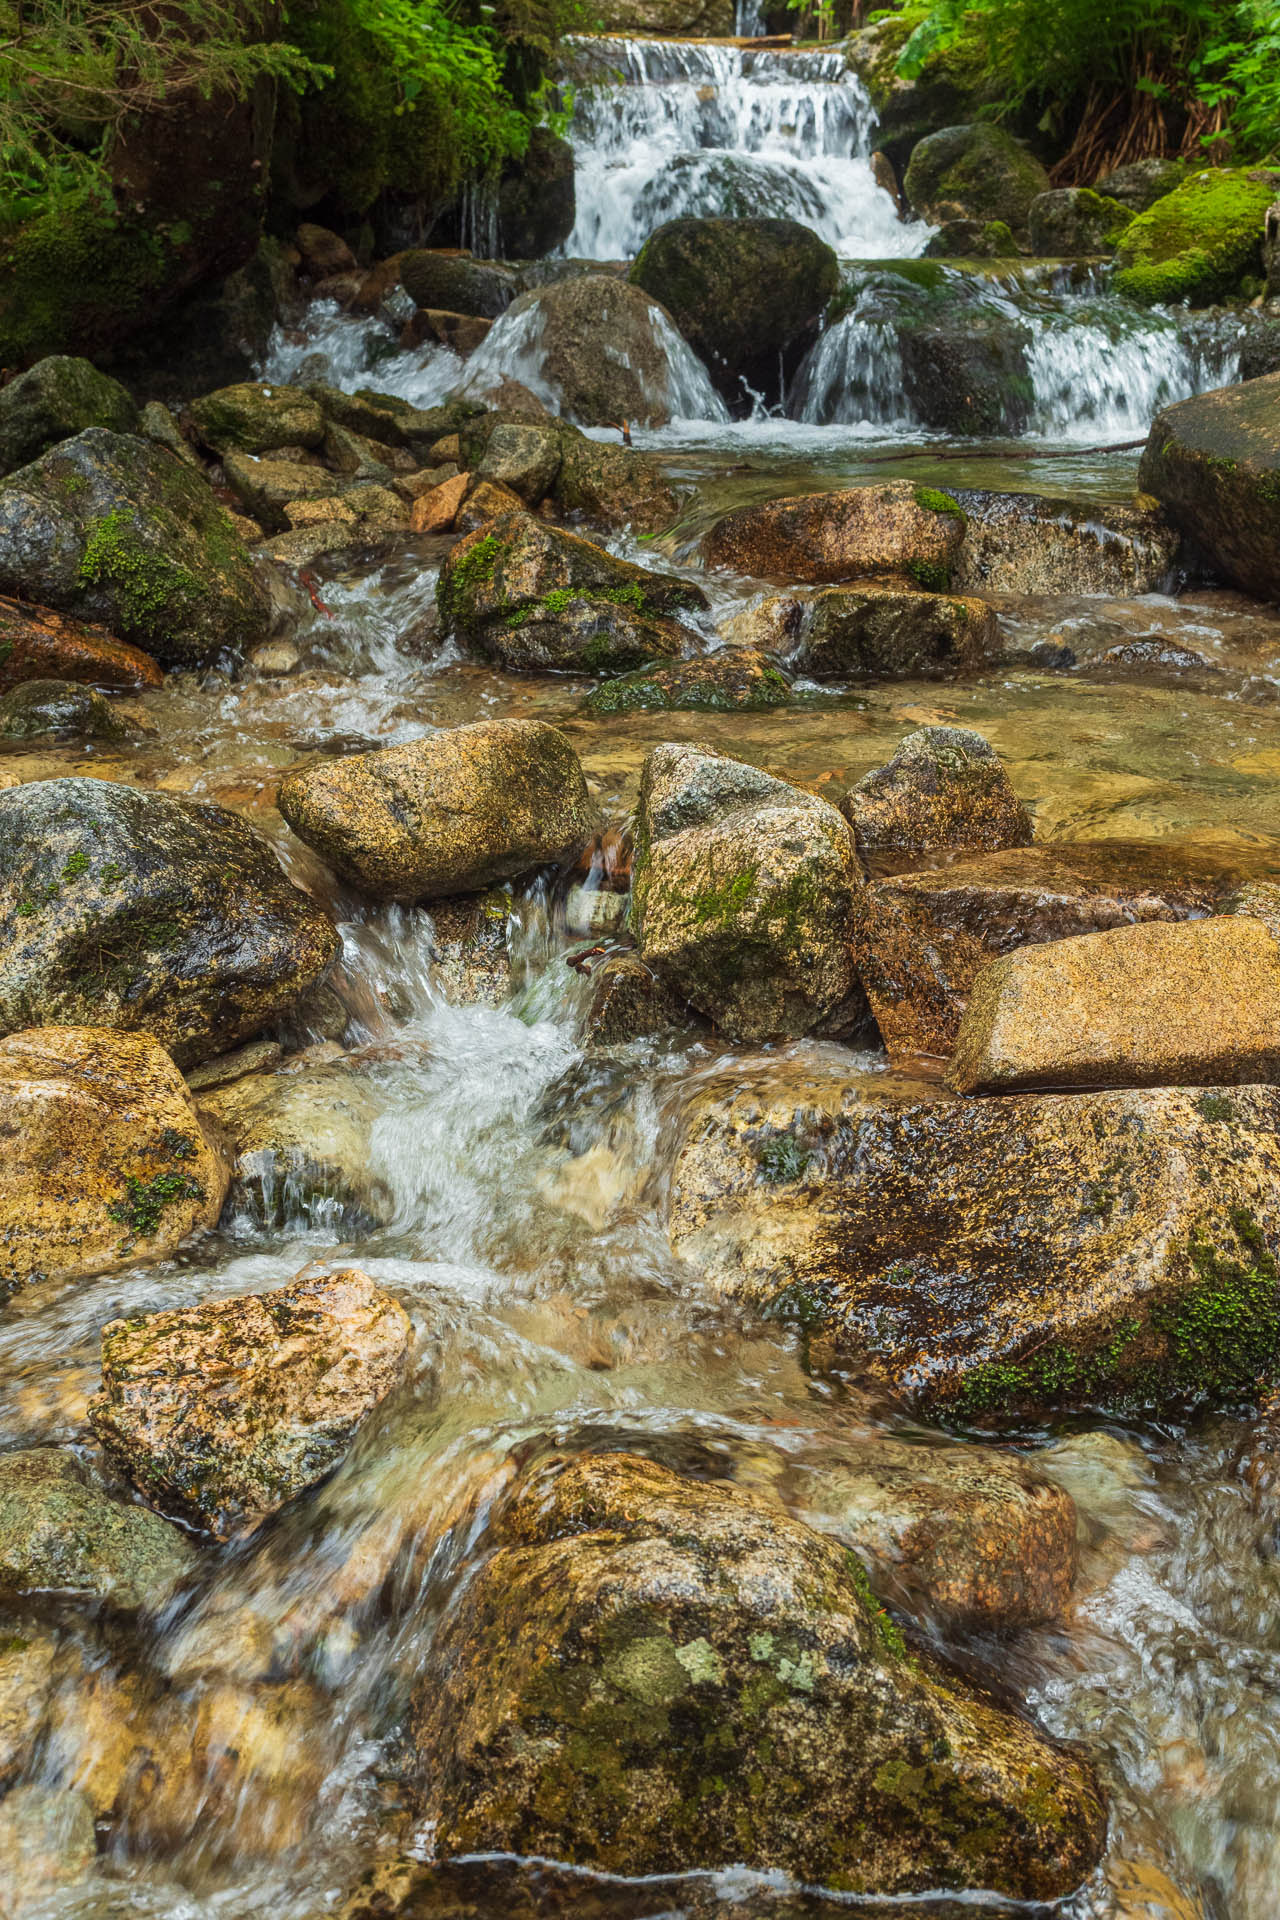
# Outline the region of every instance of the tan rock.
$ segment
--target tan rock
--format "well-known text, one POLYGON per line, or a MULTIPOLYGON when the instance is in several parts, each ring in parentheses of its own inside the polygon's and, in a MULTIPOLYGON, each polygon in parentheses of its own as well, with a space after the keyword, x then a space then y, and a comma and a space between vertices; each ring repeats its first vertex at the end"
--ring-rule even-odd
POLYGON ((333 231, 315 223, 302 222, 297 229, 296 242, 304 270, 315 278, 354 271, 357 266, 356 258, 347 243, 333 231))
POLYGON ((9 1784, 28 1761, 45 1715, 54 1680, 57 1639, 44 1629, 23 1626, 0 1629, 0 1791, 9 1784))
POLYGON ((411 1339, 410 1322, 402 1307, 359 1270, 347 1269, 316 1278, 301 1278, 272 1293, 211 1301, 201 1306, 110 1322, 102 1333, 103 1388, 89 1409, 95 1430, 152 1504, 171 1509, 222 1539, 250 1532, 280 1506, 327 1475, 343 1457, 363 1422, 404 1377, 411 1339))
POLYGON ((510 488, 491 480, 474 481, 471 492, 457 515, 456 524, 459 533, 468 534, 486 526, 497 517, 511 511, 524 511, 524 502, 510 488))
POLYGON ((292 829, 345 879, 376 896, 413 900, 478 889, 559 858, 590 835, 592 822, 585 782, 578 759, 563 734, 542 722, 503 720, 450 729, 406 745, 326 762, 289 773, 280 786, 279 807, 292 829))
POLYGON ((327 495, 320 498, 302 499, 286 502, 282 510, 288 529, 295 530, 338 522, 354 527, 358 517, 353 508, 345 504, 339 495, 327 495))
POLYGON ((411 532, 428 533, 446 530, 451 527, 470 486, 471 478, 470 473, 460 473, 414 499, 410 520, 411 532))
POLYGON ((465 359, 482 344, 493 323, 491 319, 455 313, 441 309, 419 309, 406 324, 401 340, 402 346, 416 346, 432 339, 450 348, 465 359))
POLYGON ((982 600, 888 585, 800 589, 769 596, 731 621, 726 634, 737 644, 757 645, 771 652, 791 670, 817 679, 882 678, 907 675, 931 678, 981 669, 999 653, 999 625, 991 608, 982 600))
POLYGON ((61 679, 74 681, 112 691, 138 691, 163 684, 164 673, 151 656, 111 635, 107 629, 46 608, 0 595, 0 692, 27 680, 61 679))
POLYGON ((840 810, 853 827, 863 859, 894 864, 925 853, 990 850, 1030 845, 1033 831, 1030 816, 1018 799, 998 755, 978 732, 952 727, 926 727, 905 737, 889 763, 867 775, 841 802, 840 810))
POLYGON ((1150 923, 1023 948, 990 963, 973 981, 947 1080, 958 1092, 988 1094, 1049 1088, 1255 1084, 1280 1079, 1280 944, 1261 922, 1245 916, 1225 916, 1175 924, 1150 923))
POLYGON ((782 498, 732 511, 714 526, 703 545, 707 565, 756 576, 779 576, 789 581, 826 582, 889 574, 905 576, 929 591, 946 591, 964 533, 964 516, 954 504, 946 511, 918 502, 917 495, 925 492, 904 480, 828 493, 782 498))
POLYGON ((148 1035, 84 1028, 29 1029, 0 1040, 0 1109, 6 1148, 0 1158, 0 1293, 39 1279, 91 1275, 169 1255, 193 1232, 216 1225, 228 1182, 228 1171, 205 1137, 181 1074, 164 1048, 148 1035))

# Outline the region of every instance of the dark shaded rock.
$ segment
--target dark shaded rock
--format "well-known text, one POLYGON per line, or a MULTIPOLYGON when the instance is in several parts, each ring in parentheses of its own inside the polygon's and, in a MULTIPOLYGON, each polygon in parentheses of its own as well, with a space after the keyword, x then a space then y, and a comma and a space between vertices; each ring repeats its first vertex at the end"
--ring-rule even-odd
POLYGON ((1076 187, 1045 191, 1032 202, 1029 215, 1030 241, 1034 254, 1063 258, 1105 254, 1113 251, 1133 216, 1134 208, 1088 188, 1076 187))
POLYGON ((0 699, 0 737, 19 739, 48 735, 101 740, 128 740, 135 731, 100 693, 82 684, 55 680, 26 680, 0 699))
POLYGON ((1139 472, 1139 486, 1159 499, 1169 516, 1224 577, 1247 592, 1266 599, 1280 598, 1280 377, 1279 373, 1200 395, 1164 410, 1153 422, 1139 472))
POLYGON ((66 617, 52 609, 0 596, 0 690, 33 680, 56 678, 116 691, 136 691, 163 684, 163 671, 148 654, 114 638, 105 628, 66 617))
POLYGON ((1153 156, 1123 165, 1101 177, 1093 185, 1098 195, 1118 201, 1137 214, 1144 211, 1179 185, 1186 176, 1188 162, 1178 159, 1166 159, 1153 156))
POLYGON ((916 214, 935 223, 959 217, 1004 221, 1015 233, 1026 230, 1031 203, 1050 186, 1044 167, 1014 138, 988 121, 944 128, 925 137, 913 147, 904 178, 905 196, 916 214))
POLYGON ((116 1611, 158 1610, 195 1565, 197 1554, 180 1530, 144 1508, 115 1499, 92 1484, 75 1455, 53 1447, 0 1454, 0 1594, 10 1601, 37 1594, 55 1594, 105 1603, 116 1611))
POLYGON ((29 463, 53 445, 93 426, 127 434, 138 429, 138 408, 125 388, 84 359, 63 355, 48 356, 0 389, 0 474, 7 474, 29 463))
POLYGON ((788 704, 792 697, 789 680, 763 655, 750 649, 734 646, 678 664, 647 669, 622 679, 606 681, 589 694, 584 706, 592 713, 622 713, 659 710, 762 711, 788 704))
POLYGON ((925 246, 924 257, 947 259, 979 258, 996 259, 1012 259, 1017 257, 1019 250, 1012 231, 1005 221, 955 218, 944 221, 925 246))
POLYGON ((179 458, 152 442, 96 428, 67 439, 0 484, 0 589, 106 624, 117 636, 141 646, 165 666, 189 666, 244 652, 266 636, 269 623, 268 595, 254 576, 250 555, 208 485, 179 458))
POLYGON ((399 256, 399 280, 418 308, 438 308, 468 316, 495 319, 504 312, 518 293, 518 280, 510 268, 494 262, 477 260, 462 254, 413 249, 399 256))
POLYGON ((0 794, 0 1032, 41 1025, 95 1026, 152 1032, 182 1064, 224 1051, 280 1015, 325 974, 339 949, 338 935, 325 913, 286 879, 272 850, 242 819, 221 807, 82 777, 34 782, 0 794))
POLYGON ((955 727, 927 727, 907 735, 888 764, 870 773, 841 801, 840 810, 852 825, 863 859, 1029 846, 1033 837, 1032 819, 1016 795, 997 753, 979 733, 955 727))
POLYGON ((1035 397, 1026 355, 1031 334, 1015 318, 968 309, 948 318, 909 321, 898 330, 905 388, 911 404, 924 424, 953 435, 1016 435, 1025 429, 1035 397))
POLYGON ((881 485, 779 499, 731 511, 712 528, 703 545, 706 564, 753 575, 816 583, 887 574, 905 575, 927 591, 944 591, 952 584, 951 576, 965 528, 965 516, 951 496, 904 481, 892 481, 881 485))
POLYGON ((575 158, 571 144, 544 126, 533 127, 525 154, 517 161, 508 162, 498 186, 497 218, 502 250, 507 257, 520 260, 540 259, 556 253, 567 241, 576 221, 575 158))
POLYGON ((590 1000, 583 1024, 584 1038, 589 1044, 606 1047, 620 1045, 674 1028, 686 1026, 695 1018, 686 1003, 668 989, 650 967, 633 954, 623 953, 613 955, 593 971, 590 1000))
POLYGON ((790 671, 817 679, 880 679, 901 676, 932 678, 979 670, 999 656, 999 626, 991 607, 979 600, 882 585, 834 588, 772 595, 736 618, 728 629, 736 644, 748 643, 774 654, 790 671))
POLYGON ((282 448, 319 447, 325 438, 325 419, 317 400, 303 389, 264 383, 245 383, 233 385, 202 396, 191 403, 190 413, 203 444, 221 454, 233 451, 262 455, 282 448))

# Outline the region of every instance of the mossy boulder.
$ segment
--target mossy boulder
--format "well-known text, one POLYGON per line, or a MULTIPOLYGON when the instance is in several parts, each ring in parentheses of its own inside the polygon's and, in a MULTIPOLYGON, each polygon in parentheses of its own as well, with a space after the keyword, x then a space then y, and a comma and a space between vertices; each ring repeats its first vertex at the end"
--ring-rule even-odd
POLYGON ((923 257, 938 259, 991 259, 1012 260, 1017 258, 1019 249, 1011 228, 1002 220, 982 220, 966 218, 955 218, 944 221, 926 244, 923 257))
POLYGON ((917 416, 925 425, 952 435, 1002 436, 1020 434, 1027 426, 1035 396, 1027 356, 1031 334, 1016 316, 970 308, 940 318, 927 315, 904 321, 898 332, 905 391, 917 416))
POLYGON ((480 889, 559 859, 590 837, 592 817, 580 762, 563 733, 539 721, 504 720, 448 729, 409 744, 315 764, 292 771, 281 784, 277 803, 291 829, 342 877, 373 896, 413 901, 480 889))
POLYGON ((1050 190, 1033 200, 1029 214, 1029 233, 1033 253, 1060 258, 1099 255, 1112 252, 1134 216, 1134 210, 1118 200, 1083 186, 1050 190))
POLYGON ((740 1490, 684 1477, 622 1452, 555 1463, 531 1475, 497 1524, 495 1546, 447 1617, 413 1702, 412 1735, 421 1762, 421 1804, 442 1853, 532 1853, 626 1876, 708 1870, 735 1863, 854 1893, 971 1888, 1053 1899, 1080 1884, 1102 1853, 1107 1816, 1089 1766, 906 1646, 870 1597, 858 1563, 844 1548, 740 1490))
POLYGON ((77 683, 52 680, 26 681, 0 698, 0 738, 23 739, 43 736, 118 741, 134 738, 135 730, 98 691, 77 683))
POLYGON ((850 34, 844 44, 849 65, 867 89, 877 113, 877 143, 901 174, 917 142, 936 130, 975 120, 983 107, 994 103, 999 87, 998 75, 992 74, 984 35, 976 24, 964 23, 958 32, 927 53, 920 70, 907 80, 897 69, 908 38, 925 19, 924 11, 909 8, 890 13, 878 13, 864 26, 850 34))
POLYGON ((725 398, 749 412, 755 394, 780 404, 787 380, 816 333, 824 311, 840 282, 839 264, 833 249, 797 221, 767 218, 721 219, 688 217, 666 222, 647 238, 629 277, 664 307, 725 398))
POLYGON ((55 444, 94 426, 122 433, 136 431, 139 418, 137 406, 126 389, 87 360, 69 355, 50 355, 0 389, 0 474, 7 474, 29 463, 55 444))
POLYGON ((1031 817, 1018 799, 1000 758, 983 736, 971 730, 946 726, 929 726, 907 735, 887 765, 870 772, 845 796, 840 809, 853 828, 863 860, 911 860, 923 854, 987 851, 1030 845, 1033 835, 1031 817))
POLYGON ((0 1593, 8 1602, 52 1594, 103 1603, 115 1611, 159 1610, 194 1567, 198 1554, 180 1530, 141 1506, 117 1499, 95 1485, 74 1453, 52 1447, 0 1454, 0 1593))
POLYGON ((89 1028, 59 1027, 27 1030, 0 1041, 0 1076, 7 1143, 0 1172, 0 1296, 38 1279, 79 1277, 168 1256, 191 1234, 215 1225, 227 1186, 227 1170, 205 1136, 183 1080, 163 1047, 147 1036, 89 1028))
POLYGON ((237 383, 195 399, 190 406, 191 417, 203 444, 219 454, 235 451, 251 454, 266 454, 285 447, 319 447, 325 439, 325 417, 316 399, 303 389, 258 382, 237 383))
POLYGON ((255 577, 250 556, 207 483, 179 458, 153 442, 95 427, 61 443, 0 483, 0 589, 106 625, 116 635, 143 648, 165 666, 191 666, 242 653, 267 636, 270 614, 268 596, 255 577))
POLYGON ((0 793, 0 1032, 41 1025, 98 1026, 152 1033, 184 1064, 225 1051, 289 1010, 328 970, 338 952, 338 934, 325 912, 285 878, 274 852, 244 821, 220 806, 78 777, 35 782, 0 793))
POLYGON ((72 681, 113 691, 138 691, 163 684, 163 671, 147 653, 114 638, 103 626, 66 617, 51 608, 32 605, 0 594, 0 690, 34 680, 72 681))
POLYGON ((989 121, 944 128, 923 138, 913 147, 904 178, 904 192, 916 215, 936 223, 955 218, 1004 221, 1015 234, 1026 232, 1032 201, 1050 187, 1045 168, 1014 137, 989 121))
POLYGON ((1165 511, 1216 571, 1233 584, 1264 599, 1280 599, 1280 372, 1197 396, 1162 411, 1153 422, 1139 470, 1139 485, 1160 500, 1165 511))
POLYGON ((1127 227, 1117 249, 1116 290, 1144 304, 1187 302, 1196 307, 1261 290, 1263 225, 1268 207, 1280 191, 1280 168, 1212 169, 1198 171, 1139 215, 1127 227))
POLYGON ((347 1269, 294 1281, 272 1292, 213 1301, 197 1306, 109 1322, 102 1331, 102 1390, 89 1407, 94 1430, 151 1505, 171 1511, 222 1540, 253 1531, 271 1513, 333 1471, 374 1409, 404 1378, 413 1334, 405 1310, 361 1271, 347 1269))
POLYGON ((998 1100, 865 1098, 817 1126, 807 1109, 770 1113, 768 1125, 716 1134, 713 1119, 702 1113, 679 1148, 672 1182, 670 1223, 673 1245, 713 1286, 806 1328, 811 1364, 837 1358, 929 1416, 1044 1418, 1054 1408, 1161 1411, 1255 1395, 1280 1369, 1280 1135, 1280 1091, 1272 1087, 1185 1088, 1014 1095, 998 1100))
POLYGON ((771 595, 736 617, 729 627, 729 637, 770 651, 789 671, 820 680, 841 679, 874 680, 908 676, 932 679, 980 670, 999 656, 1000 634, 995 614, 984 601, 957 595, 929 593, 886 585, 831 587, 771 595))
POLYGON ((701 589, 689 582, 640 568, 577 536, 513 509, 487 522, 453 547, 441 568, 436 594, 443 632, 454 634, 467 649, 507 668, 619 672, 681 653, 694 638, 673 616, 682 610, 703 609, 708 604, 701 589))
POLYGON ((747 648, 726 647, 717 652, 677 664, 655 667, 599 685, 586 699, 585 708, 590 713, 607 714, 647 711, 764 711, 788 704, 793 699, 788 678, 762 654, 747 648))
POLYGON ((851 939, 864 885, 852 833, 833 806, 752 767, 690 747, 665 743, 653 749, 645 760, 637 815, 631 922, 641 957, 667 985, 735 1040, 847 1032, 863 1017, 865 1007, 853 966, 851 939))
POLYGON ((965 530, 965 514, 952 496, 901 480, 833 492, 780 498, 731 511, 715 524, 703 543, 707 565, 753 575, 816 583, 892 574, 905 577, 927 591, 946 591, 965 530))

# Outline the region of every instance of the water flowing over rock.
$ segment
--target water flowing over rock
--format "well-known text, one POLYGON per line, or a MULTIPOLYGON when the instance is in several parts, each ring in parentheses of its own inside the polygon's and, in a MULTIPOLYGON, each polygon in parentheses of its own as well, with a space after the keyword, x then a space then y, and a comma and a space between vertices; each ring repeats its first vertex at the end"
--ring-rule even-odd
POLYGON ((27 680, 0 698, 0 738, 27 739, 43 736, 122 741, 133 738, 134 729, 103 696, 91 688, 61 680, 27 680))
POLYGON ((752 644, 773 653, 790 671, 817 679, 876 679, 909 676, 932 678, 977 671, 999 656, 999 625, 991 608, 978 599, 882 585, 800 590, 769 596, 733 619, 726 630, 735 644, 752 644))
POLYGON ((918 586, 940 591, 948 588, 965 529, 965 518, 950 495, 892 480, 881 485, 774 500, 730 512, 714 526, 703 544, 706 564, 758 576, 775 576, 816 583, 888 574, 910 577, 918 586))
POLYGON ((1280 379, 1280 373, 1202 395, 1169 408, 1154 419, 1140 468, 1139 485, 1161 501, 1168 514, 1225 577, 1246 591, 1270 600, 1280 596, 1280 379))
POLYGON ((140 1506, 115 1499, 94 1484, 71 1451, 43 1448, 0 1455, 0 1593, 10 1602, 41 1593, 54 1593, 78 1600, 103 1602, 115 1611, 159 1610, 196 1563, 197 1553, 179 1529, 140 1506))
POLYGON ((1171 584, 1180 547, 1177 531, 1166 514, 1147 505, 1108 505, 1101 511, 1090 503, 1059 500, 1034 495, 958 489, 955 496, 965 516, 965 530, 952 575, 952 586, 962 591, 1137 594, 1164 591, 1171 584))
POLYGON ((926 853, 997 850, 1031 845, 1033 834, 1031 818, 1017 797, 999 757, 982 736, 968 729, 929 726, 907 735, 888 764, 868 774, 841 802, 841 811, 853 827, 862 858, 916 856, 926 853))
POLYGON ((138 429, 138 408, 125 388, 84 359, 56 354, 41 360, 0 389, 0 474, 7 474, 29 463, 54 445, 93 426, 127 434, 138 429))
POLYGON ((754 1127, 718 1128, 714 1114, 697 1113, 682 1146, 671 1182, 672 1245, 718 1289, 804 1324, 813 1356, 836 1355, 927 1413, 1041 1417, 1052 1407, 1158 1409, 1256 1394, 1280 1368, 1280 1205, 1280 1091, 1270 1087, 1012 1095, 999 1101, 866 1101, 818 1124, 803 1107, 754 1127))
POLYGON ((45 1024, 92 1025, 152 1033, 182 1065, 224 1051, 286 1012, 325 975, 337 954, 339 936, 324 911, 286 879, 271 848, 238 816, 212 803, 177 799, 86 777, 38 781, 0 794, 0 1031, 45 1024))
POLYGON ((864 1011, 852 964, 851 937, 863 887, 852 831, 829 804, 741 763, 670 743, 654 748, 645 762, 637 818, 631 918, 641 957, 670 986, 731 1037, 748 1039, 850 1030, 864 1011))
POLYGON ((739 1861, 859 1893, 980 1885, 1002 1892, 1051 1897, 1078 1885, 1100 1853, 1106 1821, 1090 1769, 904 1646, 842 1548, 751 1497, 711 1482, 693 1482, 631 1455, 606 1453, 531 1478, 502 1517, 498 1546, 453 1612, 415 1702, 414 1735, 423 1766, 423 1801, 443 1851, 541 1853, 607 1871, 642 1875, 739 1861))
POLYGON ((590 837, 592 817, 581 767, 564 734, 540 721, 491 721, 447 730, 409 744, 324 762, 291 772, 281 784, 277 803, 291 829, 351 884, 378 897, 413 901, 481 888, 559 859, 590 837))
POLYGON ((221 1540, 253 1531, 266 1517, 337 1467, 371 1412, 404 1378, 411 1341, 410 1323, 402 1307, 359 1270, 347 1269, 317 1278, 302 1278, 269 1294, 244 1296, 107 1324, 102 1333, 103 1387, 89 1409, 95 1431, 153 1505, 181 1515, 221 1540))
POLYGON ((266 593, 255 578, 248 552, 205 481, 168 450, 132 436, 94 428, 62 442, 0 484, 0 589, 103 623, 122 639, 137 644, 166 666, 189 666, 243 653, 267 635, 269 611, 266 593))
POLYGON ((0 1168, 0 1296, 42 1279, 71 1279, 171 1255, 191 1235, 216 1224, 227 1187, 227 1169, 203 1132, 188 1090, 165 1049, 149 1037, 94 1028, 56 1027, 30 1030, 0 1040, 0 1089, 3 1095, 5 1150, 0 1168))

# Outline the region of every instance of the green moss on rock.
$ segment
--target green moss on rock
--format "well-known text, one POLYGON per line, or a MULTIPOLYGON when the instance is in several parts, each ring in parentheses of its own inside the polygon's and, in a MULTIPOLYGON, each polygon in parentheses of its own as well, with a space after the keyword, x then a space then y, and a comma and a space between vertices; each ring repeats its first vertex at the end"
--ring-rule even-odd
POLYGON ((1126 229, 1117 250, 1116 290, 1145 304, 1188 302, 1198 306, 1256 291, 1261 277, 1262 228, 1267 208, 1280 192, 1280 169, 1253 169, 1206 169, 1196 173, 1133 220, 1126 229))

